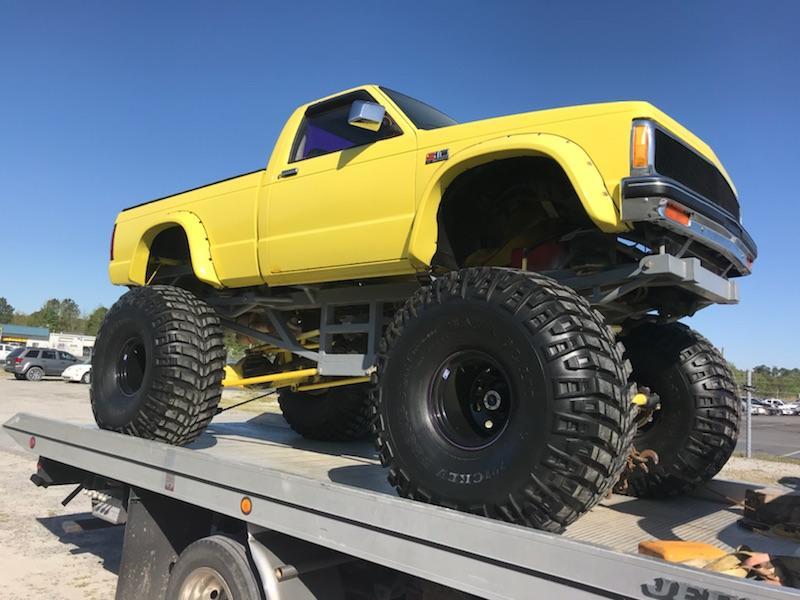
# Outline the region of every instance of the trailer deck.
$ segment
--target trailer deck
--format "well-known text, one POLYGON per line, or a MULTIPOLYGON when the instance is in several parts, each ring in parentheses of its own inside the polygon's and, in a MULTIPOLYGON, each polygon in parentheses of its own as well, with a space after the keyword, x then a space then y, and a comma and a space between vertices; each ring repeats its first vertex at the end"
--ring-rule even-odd
POLYGON ((731 549, 744 544, 769 553, 797 555, 798 544, 751 533, 738 526, 739 508, 723 502, 723 497, 737 499, 743 495, 743 484, 716 482, 694 497, 652 501, 613 496, 572 525, 562 537, 397 497, 389 486, 371 445, 318 443, 304 440, 288 429, 278 415, 261 415, 247 422, 214 422, 203 436, 186 449, 25 414, 15 415, 3 426, 12 438, 34 453, 140 489, 151 491, 322 546, 488 599, 551 598, 687 598, 771 600, 800 598, 800 591, 706 572, 636 555, 637 542, 647 539, 688 539, 708 542, 731 549), (251 499, 251 513, 241 513, 242 497, 251 499))

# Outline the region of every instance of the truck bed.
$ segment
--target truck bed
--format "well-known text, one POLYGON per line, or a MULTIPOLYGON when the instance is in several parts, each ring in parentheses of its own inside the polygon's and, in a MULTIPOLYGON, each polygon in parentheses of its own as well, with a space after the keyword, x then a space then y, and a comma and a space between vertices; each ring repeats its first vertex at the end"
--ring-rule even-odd
POLYGON ((716 481, 694 496, 658 501, 612 496, 558 536, 399 498, 389 486, 371 444, 338 444, 310 442, 295 435, 278 415, 264 414, 245 422, 220 420, 190 447, 181 448, 19 413, 3 426, 18 443, 36 453, 136 487, 150 490, 483 597, 500 599, 541 597, 588 598, 681 598, 680 589, 711 591, 742 599, 800 598, 800 591, 719 575, 636 555, 637 543, 647 539, 686 539, 709 542, 730 550, 742 544, 770 553, 796 554, 798 546, 792 542, 750 533, 737 525, 741 510, 722 498, 740 499, 749 484, 716 481), (242 495, 253 499, 253 511, 243 516, 239 509, 242 495), (658 595, 665 593, 663 586, 673 586, 674 595, 658 595))

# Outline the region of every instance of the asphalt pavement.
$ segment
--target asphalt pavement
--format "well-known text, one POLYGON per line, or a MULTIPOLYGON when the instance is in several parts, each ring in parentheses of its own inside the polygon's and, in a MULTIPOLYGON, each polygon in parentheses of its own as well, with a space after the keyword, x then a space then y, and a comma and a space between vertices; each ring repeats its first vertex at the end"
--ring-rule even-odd
MULTIPOLYGON (((752 423, 753 436, 752 445, 753 454, 768 454, 800 459, 800 416, 752 416, 752 423)), ((740 426, 739 440, 736 451, 745 452, 746 420, 744 414, 740 426)))

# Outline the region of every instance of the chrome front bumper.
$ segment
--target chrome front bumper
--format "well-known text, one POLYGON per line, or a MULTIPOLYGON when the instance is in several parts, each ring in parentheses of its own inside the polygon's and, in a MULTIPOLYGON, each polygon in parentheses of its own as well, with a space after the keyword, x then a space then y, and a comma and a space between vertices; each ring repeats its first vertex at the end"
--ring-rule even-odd
POLYGON ((756 246, 752 239, 737 221, 707 200, 681 185, 659 177, 624 179, 621 212, 622 221, 631 222, 651 222, 686 239, 703 245, 717 252, 728 260, 740 274, 745 275, 750 273, 753 261, 757 254, 756 246), (667 217, 664 211, 669 204, 689 214, 691 218, 687 226, 667 217))

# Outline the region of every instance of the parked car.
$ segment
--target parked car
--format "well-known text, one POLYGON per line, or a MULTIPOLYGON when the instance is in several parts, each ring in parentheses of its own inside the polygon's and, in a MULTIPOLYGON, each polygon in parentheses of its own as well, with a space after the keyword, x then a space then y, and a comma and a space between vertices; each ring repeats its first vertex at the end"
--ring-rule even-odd
POLYGON ((16 349, 21 347, 15 345, 3 343, 0 346, 0 363, 4 363, 6 361, 9 354, 16 349))
POLYGON ((25 379, 31 381, 40 381, 46 376, 59 376, 68 367, 78 362, 77 358, 69 353, 58 350, 46 348, 35 348, 25 347, 20 353, 5 362, 4 370, 11 373, 18 379, 25 379))
POLYGON ((9 364, 26 349, 23 347, 19 346, 16 347, 8 353, 5 359, 5 364, 9 364))
POLYGON ((73 365, 66 368, 61 375, 62 379, 69 382, 80 382, 88 385, 91 381, 91 364, 87 362, 73 365))
POLYGON ((786 415, 793 415, 794 409, 792 406, 780 399, 773 398, 763 399, 763 403, 771 407, 777 411, 775 414, 786 415))
POLYGON ((755 399, 755 397, 752 401, 752 407, 751 414, 758 415, 767 415, 771 416, 780 415, 781 413, 779 408, 775 407, 761 399, 755 399), (758 410, 755 410, 757 406, 758 410))

